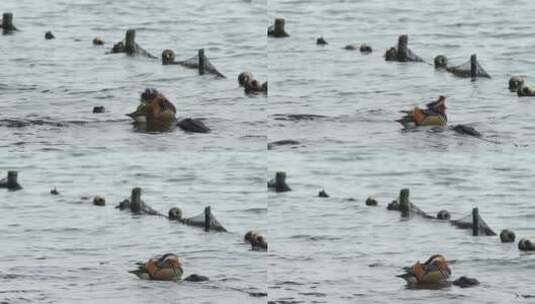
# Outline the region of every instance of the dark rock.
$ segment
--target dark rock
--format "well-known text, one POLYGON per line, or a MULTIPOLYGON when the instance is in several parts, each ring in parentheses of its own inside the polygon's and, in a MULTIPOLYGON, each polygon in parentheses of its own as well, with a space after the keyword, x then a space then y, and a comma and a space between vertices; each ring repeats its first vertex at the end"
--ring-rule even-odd
POLYGON ((318 37, 320 38, 317 38, 316 44, 319 45, 326 45, 328 44, 326 40, 322 37, 318 37))
POLYGON ((104 113, 105 111, 105 107, 103 106, 95 106, 93 109, 93 113, 104 113))
POLYGON ((482 135, 481 133, 474 128, 470 126, 461 124, 459 124, 452 127, 452 129, 456 132, 463 135, 468 135, 476 137, 481 137, 482 135))
POLYGON ((103 197, 99 196, 95 196, 93 200, 93 204, 97 206, 105 206, 105 199, 103 197))
POLYGON ((368 197, 365 202, 366 205, 369 206, 377 206, 378 204, 378 203, 374 198, 370 197, 368 197))
POLYGON ((54 39, 55 37, 52 33, 51 31, 47 31, 45 34, 45 39, 47 40, 54 39))
POLYGON ((55 188, 51 190, 50 189, 50 194, 55 195, 59 195, 59 191, 55 188))
POLYGON ((184 279, 184 281, 195 282, 201 282, 208 281, 209 279, 208 277, 196 274, 193 274, 184 279))
POLYGON ((453 281, 453 285, 461 287, 461 288, 465 288, 479 285, 480 284, 478 280, 474 278, 470 278, 463 276, 453 281))
POLYGON ((449 212, 446 210, 440 210, 437 214, 436 218, 442 220, 450 220, 451 217, 449 212))
POLYGON ((500 236, 501 242, 505 243, 514 242, 516 237, 514 232, 510 230, 506 229, 505 229, 501 231, 500 236))
POLYGON ((357 50, 359 47, 357 45, 353 44, 348 44, 350 45, 347 45, 343 48, 346 50, 357 50))
POLYGON ((319 190, 318 197, 324 198, 328 198, 330 196, 324 191, 326 190, 321 190, 320 192, 319 190))
POLYGON ((177 123, 177 126, 181 128, 183 130, 188 132, 201 133, 209 133, 210 129, 199 119, 186 118, 181 120, 177 123))
POLYGON ((388 204, 387 209, 387 210, 394 211, 399 211, 400 209, 400 207, 398 201, 395 200, 393 201, 392 202, 388 204))

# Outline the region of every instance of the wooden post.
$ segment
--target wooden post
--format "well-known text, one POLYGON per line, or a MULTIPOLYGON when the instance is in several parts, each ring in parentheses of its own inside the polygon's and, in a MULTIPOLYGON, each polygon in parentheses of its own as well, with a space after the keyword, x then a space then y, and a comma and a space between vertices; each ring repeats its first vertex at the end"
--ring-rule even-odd
POLYGON ((204 228, 207 233, 210 229, 211 219, 211 207, 209 206, 207 206, 204 211, 205 218, 204 225, 205 226, 204 228))
POLYGON ((402 62, 406 62, 408 59, 408 36, 406 35, 400 35, 398 39, 398 61, 402 62))
POLYGON ((6 34, 12 31, 18 30, 16 28, 13 24, 13 14, 11 13, 4 13, 2 19, 2 26, 3 34, 6 34))
POLYGON ((478 236, 479 234, 479 226, 480 228, 479 221, 479 215, 478 208, 473 208, 472 213, 473 222, 472 223, 473 236, 478 236))
POLYGON ((470 58, 470 63, 471 71, 470 69, 471 74, 471 78, 474 79, 477 77, 477 59, 476 54, 472 54, 470 58))
POLYGON ((130 207, 131 211, 135 213, 140 213, 142 208, 141 193, 141 188, 137 187, 132 189, 130 207))
POLYGON ((199 75, 203 75, 205 72, 205 60, 204 49, 199 49, 198 52, 198 58, 199 62, 198 63, 198 67, 199 75))
POLYGON ((399 197, 399 208, 402 213, 403 216, 408 216, 410 212, 409 192, 409 189, 404 188, 406 189, 401 189, 399 197))
POLYGON ((22 188, 18 183, 18 172, 16 171, 8 171, 7 177, 7 181, 6 188, 10 190, 18 190, 22 188))
POLYGON ((275 35, 280 34, 286 33, 285 32, 285 19, 281 18, 276 18, 274 22, 274 31, 275 35))
POLYGON ((134 55, 136 51, 135 38, 135 30, 133 29, 129 29, 128 31, 127 29, 125 40, 125 50, 126 54, 130 55, 134 55))

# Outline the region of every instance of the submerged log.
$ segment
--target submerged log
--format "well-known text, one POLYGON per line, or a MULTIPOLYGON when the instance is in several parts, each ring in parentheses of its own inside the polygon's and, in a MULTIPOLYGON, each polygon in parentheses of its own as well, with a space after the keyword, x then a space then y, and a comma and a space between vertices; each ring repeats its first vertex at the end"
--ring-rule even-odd
POLYGON ((205 70, 206 60, 204 53, 204 49, 199 49, 198 52, 198 56, 199 62, 198 67, 199 75, 203 75, 205 74, 205 70))

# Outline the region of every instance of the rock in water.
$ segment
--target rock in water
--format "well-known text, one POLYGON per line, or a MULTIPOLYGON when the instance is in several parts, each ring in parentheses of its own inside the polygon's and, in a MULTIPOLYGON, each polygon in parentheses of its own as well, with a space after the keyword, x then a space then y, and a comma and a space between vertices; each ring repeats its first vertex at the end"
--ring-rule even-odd
POLYGON ((209 133, 210 129, 199 119, 186 118, 181 120, 177 123, 177 126, 181 128, 183 130, 188 132, 201 133, 209 133))

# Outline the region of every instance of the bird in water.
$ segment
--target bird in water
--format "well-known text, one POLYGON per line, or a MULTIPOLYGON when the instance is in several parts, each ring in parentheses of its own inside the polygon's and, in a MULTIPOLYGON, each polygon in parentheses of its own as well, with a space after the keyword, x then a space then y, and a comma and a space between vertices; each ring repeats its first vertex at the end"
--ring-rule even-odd
POLYGON ((138 268, 128 272, 136 275, 141 279, 151 280, 168 281, 180 281, 182 277, 183 273, 182 265, 179 260, 178 256, 172 253, 168 253, 161 256, 156 256, 143 263, 137 263, 138 268))
POLYGON ((166 97, 155 89, 146 89, 141 95, 141 102, 135 111, 126 115, 134 119, 134 122, 138 124, 147 124, 147 127, 152 129, 170 127, 176 123, 176 108, 166 97))
POLYGON ((447 124, 447 120, 445 100, 446 99, 444 96, 440 96, 436 101, 431 102, 426 105, 426 109, 416 107, 412 110, 408 111, 401 111, 407 114, 400 119, 396 120, 406 128, 414 127, 419 126, 444 126, 447 124))
POLYGON ((420 263, 418 260, 413 266, 405 268, 406 273, 396 276, 406 280, 409 285, 434 285, 448 282, 452 272, 445 258, 441 255, 433 255, 424 263, 420 263))

